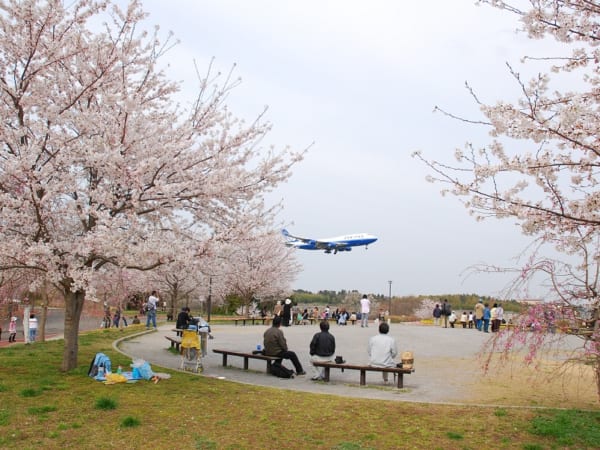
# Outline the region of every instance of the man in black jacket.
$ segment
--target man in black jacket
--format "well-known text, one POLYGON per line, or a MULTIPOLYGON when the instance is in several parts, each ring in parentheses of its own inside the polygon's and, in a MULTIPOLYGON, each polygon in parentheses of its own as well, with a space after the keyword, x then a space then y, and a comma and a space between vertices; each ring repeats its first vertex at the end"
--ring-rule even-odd
MULTIPOLYGON (((317 361, 324 362, 330 362, 334 360, 335 348, 335 339, 333 335, 329 333, 329 323, 327 319, 320 322, 320 327, 321 331, 313 336, 310 345, 311 362, 317 361)), ((316 381, 317 380, 323 380, 323 369, 312 365, 313 375, 311 379, 316 381)))
POLYGON ((293 364, 297 375, 306 375, 299 360, 295 352, 291 351, 288 349, 286 340, 280 328, 282 320, 282 316, 275 316, 271 327, 266 330, 263 336, 263 342, 265 355, 272 356, 278 356, 284 359, 289 359, 293 364))
MULTIPOLYGON (((190 322, 190 309, 187 307, 183 307, 181 311, 178 315, 176 323, 176 329, 179 330, 187 330, 190 322)), ((182 335, 182 331, 177 331, 177 335, 180 336, 182 335)))

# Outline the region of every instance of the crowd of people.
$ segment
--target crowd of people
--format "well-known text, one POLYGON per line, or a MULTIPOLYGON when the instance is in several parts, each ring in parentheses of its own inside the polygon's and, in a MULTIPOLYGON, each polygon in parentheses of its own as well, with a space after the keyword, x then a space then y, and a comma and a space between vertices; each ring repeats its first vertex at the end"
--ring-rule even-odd
MULTIPOLYGON (((362 327, 368 327, 371 307, 371 303, 366 294, 360 300, 359 311, 349 311, 344 307, 333 309, 328 305, 321 309, 317 306, 302 309, 294 306, 292 300, 288 298, 285 301, 277 300, 273 310, 273 317, 281 316, 282 320, 282 326, 286 327, 294 324, 299 325, 307 325, 316 321, 326 320, 328 321, 333 320, 339 325, 345 325, 349 322, 353 323, 360 322, 362 327)), ((387 321, 390 313, 386 310, 380 310, 377 316, 379 321, 387 321)), ((260 311, 261 318, 267 317, 268 313, 265 306, 260 311)))
MULTIPOLYGON (((322 320, 319 324, 320 331, 314 334, 309 344, 309 351, 312 370, 312 380, 319 381, 324 379, 323 368, 313 365, 314 362, 335 362, 336 341, 334 336, 330 332, 330 325, 328 320, 322 320)), ((278 357, 290 360, 294 367, 295 374, 299 376, 307 375, 296 353, 288 348, 286 339, 281 328, 283 321, 283 315, 275 315, 271 326, 265 332, 263 336, 263 351, 265 355, 278 357)), ((398 354, 397 344, 394 338, 389 335, 389 324, 382 320, 378 326, 379 333, 369 339, 368 348, 369 364, 376 367, 397 367, 395 360, 398 354)), ((387 372, 382 372, 384 385, 389 383, 387 372)))
POLYGON ((504 316, 504 309, 500 303, 496 303, 490 308, 489 303, 485 303, 480 299, 474 308, 474 311, 463 311, 458 314, 454 311, 446 299, 440 304, 436 304, 432 313, 434 325, 453 328, 458 324, 463 328, 475 329, 481 332, 489 333, 490 331, 493 333, 500 331, 501 324, 505 323, 504 316))

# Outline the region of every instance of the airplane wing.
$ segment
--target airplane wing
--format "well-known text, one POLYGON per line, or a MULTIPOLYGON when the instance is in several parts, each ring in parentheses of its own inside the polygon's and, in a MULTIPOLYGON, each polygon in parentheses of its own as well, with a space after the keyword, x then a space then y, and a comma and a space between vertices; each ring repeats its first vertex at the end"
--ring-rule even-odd
POLYGON ((285 229, 283 229, 282 232, 283 236, 284 236, 287 238, 294 239, 307 243, 313 243, 317 242, 313 239, 310 239, 296 236, 292 235, 285 229))

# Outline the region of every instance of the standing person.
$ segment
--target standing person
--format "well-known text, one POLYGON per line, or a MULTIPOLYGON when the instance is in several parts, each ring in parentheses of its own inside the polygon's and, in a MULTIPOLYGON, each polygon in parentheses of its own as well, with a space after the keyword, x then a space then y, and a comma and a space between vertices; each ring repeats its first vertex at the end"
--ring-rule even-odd
POLYGON ((497 332, 496 328, 497 322, 497 303, 494 303, 490 311, 491 333, 492 332, 497 332))
POLYGON ((439 304, 436 304, 432 314, 434 319, 434 326, 438 326, 441 324, 441 320, 440 320, 442 313, 442 311, 439 304))
MULTIPOLYGON (((395 367, 396 365, 394 358, 398 355, 396 340, 388 335, 389 329, 389 325, 385 322, 379 323, 379 334, 370 338, 368 346, 368 353, 370 357, 370 365, 377 367, 395 367)), ((388 372, 382 372, 383 380, 386 385, 388 382, 388 372)))
POLYGON ((504 312, 503 308, 500 303, 498 303, 497 310, 497 320, 498 322, 496 330, 498 332, 500 329, 500 327, 504 320, 504 312))
POLYGON ((466 328, 467 327, 468 317, 466 311, 463 311, 460 318, 460 321, 462 325, 462 328, 466 328))
POLYGON ((31 343, 35 342, 37 334, 38 324, 37 318, 36 318, 35 314, 30 314, 29 321, 29 342, 31 343))
POLYGON ((8 342, 16 342, 16 327, 17 317, 13 316, 10 320, 9 327, 9 335, 8 342))
POLYGON ((151 322, 155 331, 157 329, 156 320, 156 315, 157 305, 159 301, 156 291, 152 291, 151 295, 148 298, 146 305, 146 312, 147 316, 146 325, 146 329, 149 329, 151 322))
POLYGON ((452 313, 452 308, 447 299, 444 299, 441 307, 442 311, 442 314, 444 318, 444 328, 448 328, 448 319, 449 317, 452 313))
POLYGON ((290 326, 291 320, 291 315, 292 303, 291 299, 287 298, 284 303, 283 308, 282 316, 283 322, 283 326, 287 326, 286 327, 290 326))
POLYGON ((281 301, 282 300, 277 300, 276 304, 274 308, 273 315, 276 316, 281 316, 283 307, 282 308, 281 301))
POLYGON ((483 301, 482 302, 481 298, 475 306, 475 321, 476 327, 478 331, 482 331, 483 317, 484 308, 483 301))
POLYGON ((117 305, 115 315, 117 319, 115 326, 118 327, 120 326, 120 322, 123 321, 124 328, 128 326, 128 323, 124 313, 121 307, 121 305, 117 305))
POLYGON ((468 316, 468 328, 471 329, 473 328, 474 324, 474 315, 472 311, 469 311, 468 316))
MULTIPOLYGON (((309 346, 309 352, 311 356, 311 362, 319 361, 320 362, 330 362, 334 360, 334 357, 336 345, 334 336, 329 331, 329 322, 326 320, 320 322, 320 329, 321 331, 315 334, 312 339, 309 346)), ((313 377, 310 379, 315 381, 324 379, 324 369, 312 365, 313 377)))
POLYGON ((484 304, 483 312, 483 316, 482 320, 483 324, 483 332, 488 333, 489 326, 491 314, 491 311, 488 302, 484 304))
POLYGON ((371 303, 366 294, 365 293, 360 301, 361 309, 361 327, 368 327, 368 318, 369 316, 371 303))
POLYGON ((306 373, 303 369, 301 364, 295 352, 288 350, 287 343, 283 333, 280 328, 282 320, 282 316, 275 316, 271 327, 266 330, 263 336, 263 343, 265 355, 272 356, 277 356, 291 361, 295 367, 296 375, 305 375, 306 373))
POLYGON ((182 330, 187 330, 191 319, 190 314, 190 309, 187 307, 183 307, 179 313, 177 317, 176 324, 176 328, 178 331, 176 332, 177 336, 182 336, 182 330))

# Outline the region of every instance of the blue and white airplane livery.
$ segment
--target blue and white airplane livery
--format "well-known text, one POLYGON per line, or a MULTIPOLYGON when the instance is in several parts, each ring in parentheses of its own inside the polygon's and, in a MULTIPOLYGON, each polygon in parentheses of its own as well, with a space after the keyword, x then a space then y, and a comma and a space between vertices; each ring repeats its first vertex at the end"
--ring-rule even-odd
POLYGON ((286 229, 282 229, 282 233, 286 238, 285 246, 308 250, 324 250, 325 253, 335 253, 345 251, 351 251, 352 247, 361 246, 368 248, 368 245, 375 242, 378 238, 374 235, 363 233, 345 235, 331 238, 319 239, 313 239, 294 236, 290 234, 286 229))

